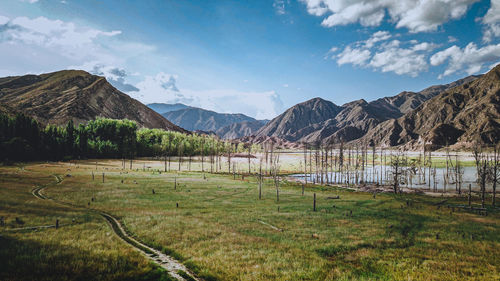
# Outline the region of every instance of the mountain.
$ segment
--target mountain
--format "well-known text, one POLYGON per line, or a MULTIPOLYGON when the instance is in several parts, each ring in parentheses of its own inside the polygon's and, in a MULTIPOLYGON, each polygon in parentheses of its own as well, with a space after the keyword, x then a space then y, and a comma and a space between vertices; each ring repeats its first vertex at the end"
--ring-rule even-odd
POLYGON ((140 127, 157 128, 185 132, 185 130, 171 123, 160 115, 138 101, 121 92, 108 83, 104 77, 96 76, 80 70, 65 70, 46 74, 18 76, 0 78, 0 109, 12 113, 20 112, 32 117, 44 124, 52 124, 61 125, 66 124, 69 120, 73 120, 75 124, 84 123, 99 117, 118 119, 127 119, 135 121, 140 127))
POLYGON ((192 131, 198 130, 208 132, 212 131, 215 132, 219 129, 236 123, 245 122, 254 122, 257 120, 243 114, 235 114, 219 113, 199 108, 191 107, 168 112, 161 114, 167 119, 179 126, 192 131))
POLYGON ((450 88, 429 100, 414 110, 407 113, 400 118, 387 121, 380 124, 358 141, 362 142, 373 141, 378 145, 395 146, 405 144, 409 146, 418 146, 425 143, 437 147, 449 145, 467 146, 479 139, 483 142, 489 144, 497 144, 500 140, 500 64, 481 77, 458 86, 450 88))
POLYGON ((386 97, 376 100, 370 103, 384 109, 401 115, 401 116, 412 111, 426 101, 432 98, 446 90, 469 82, 481 77, 481 75, 472 75, 448 84, 442 85, 435 85, 427 88, 419 92, 413 92, 405 91, 395 96, 391 97, 386 97))
POLYGON ((263 127, 256 133, 257 137, 265 136, 282 138, 288 141, 298 141, 306 134, 300 130, 303 129, 335 117, 341 110, 341 108, 333 103, 325 100, 318 97, 298 104, 290 108, 283 113, 273 119, 263 127))
POLYGON ((400 116, 391 111, 387 111, 377 105, 369 103, 362 99, 342 105, 341 110, 335 117, 320 123, 312 125, 312 129, 306 128, 300 131, 311 131, 300 139, 301 142, 316 143, 320 141, 325 143, 336 142, 341 140, 350 141, 361 137, 367 132, 383 121, 400 116))
POLYGON ((150 103, 152 104, 147 104, 147 106, 156 112, 160 114, 161 114, 182 109, 190 108, 192 107, 179 103, 172 104, 158 103, 150 103))
POLYGON ((220 138, 225 139, 235 139, 247 136, 250 136, 254 134, 263 126, 269 121, 267 120, 257 120, 255 121, 247 121, 236 123, 223 127, 219 129, 215 132, 220 138))
POLYGON ((419 92, 403 92, 395 96, 382 98, 371 102, 366 101, 362 99, 339 106, 323 99, 317 98, 295 105, 271 121, 257 132, 256 136, 273 136, 296 142, 316 143, 320 142, 325 143, 338 142, 342 140, 346 142, 353 141, 362 137, 381 123, 401 117, 417 108, 423 103, 446 90, 474 80, 481 76, 470 76, 449 84, 432 86, 419 92))

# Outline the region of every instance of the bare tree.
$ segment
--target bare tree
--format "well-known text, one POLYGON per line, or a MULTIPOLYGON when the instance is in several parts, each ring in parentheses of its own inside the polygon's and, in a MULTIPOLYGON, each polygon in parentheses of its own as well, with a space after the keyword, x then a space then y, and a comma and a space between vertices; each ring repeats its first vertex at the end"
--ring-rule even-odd
POLYGON ((205 141, 205 137, 202 138, 201 147, 201 164, 202 172, 204 172, 204 155, 205 141))
POLYGON ((496 202, 496 189, 498 181, 500 177, 500 171, 499 167, 500 161, 500 145, 496 145, 495 147, 494 145, 494 152, 492 158, 490 162, 490 179, 492 183, 492 206, 495 206, 496 202))
POLYGON ((485 198, 486 184, 488 173, 488 160, 484 152, 483 153, 482 145, 477 143, 474 146, 473 153, 475 161, 475 163, 477 171, 477 180, 480 186, 481 196, 481 204, 484 209, 485 202, 485 198))
POLYGON ((262 197, 262 180, 263 182, 262 173, 262 159, 260 160, 259 171, 259 201, 262 197))
POLYGON ((342 185, 343 172, 344 160, 344 143, 342 138, 341 140, 339 150, 338 160, 339 166, 340 178, 339 180, 342 185))
POLYGON ((279 162, 279 154, 276 153, 272 159, 271 166, 271 171, 276 189, 276 201, 279 202, 279 180, 280 182, 279 175, 279 171, 280 167, 279 162))
POLYGON ((305 142, 303 142, 303 148, 304 164, 304 174, 305 184, 307 184, 307 178, 308 180, 307 171, 307 143, 305 142))
POLYGON ((233 148, 233 144, 234 143, 230 142, 230 146, 228 150, 228 155, 227 159, 228 163, 228 174, 231 174, 231 153, 233 148))
POLYGON ((390 161, 393 184, 393 188, 395 194, 396 193, 401 192, 400 188, 400 184, 405 175, 405 171, 407 164, 407 159, 403 153, 399 152, 393 154, 391 152, 390 161))
POLYGON ((250 176, 251 172, 251 150, 252 144, 250 143, 248 143, 248 173, 250 176))

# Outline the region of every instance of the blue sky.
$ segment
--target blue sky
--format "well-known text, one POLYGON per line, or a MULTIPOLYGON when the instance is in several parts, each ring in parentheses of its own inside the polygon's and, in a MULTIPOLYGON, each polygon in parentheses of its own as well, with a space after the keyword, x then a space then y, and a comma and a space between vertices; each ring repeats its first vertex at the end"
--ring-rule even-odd
POLYGON ((40 73, 66 69, 83 69, 106 77, 116 87, 143 102, 180 102, 222 112, 241 112, 257 118, 272 118, 294 104, 318 96, 339 104, 362 98, 368 101, 381 97, 394 95, 404 90, 417 91, 431 85, 450 82, 471 74, 483 73, 500 61, 500 0, 375 0, 371 1, 351 0, 186 1, 13 0, 2 0, 0 7, 0 76, 40 73))

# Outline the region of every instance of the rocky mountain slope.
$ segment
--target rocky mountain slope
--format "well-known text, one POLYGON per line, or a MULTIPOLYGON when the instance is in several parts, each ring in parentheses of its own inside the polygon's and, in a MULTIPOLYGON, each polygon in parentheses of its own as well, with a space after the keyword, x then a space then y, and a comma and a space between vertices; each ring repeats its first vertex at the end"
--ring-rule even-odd
POLYGON ((288 141, 300 141, 302 137, 316 129, 311 127, 334 117, 342 110, 342 108, 329 101, 319 98, 316 98, 300 103, 290 108, 283 113, 273 119, 263 127, 256 133, 257 137, 265 136, 282 138, 288 141))
POLYGON ((419 92, 413 92, 405 91, 395 96, 391 97, 385 97, 371 102, 371 104, 375 105, 380 108, 383 108, 401 115, 408 113, 413 110, 426 101, 441 93, 446 90, 469 82, 481 77, 481 75, 472 75, 448 84, 442 85, 437 85, 429 87, 419 92))
POLYGON ((466 146, 476 141, 481 141, 488 144, 497 144, 500 140, 500 64, 480 78, 446 90, 400 118, 387 121, 380 124, 359 140, 359 142, 366 142, 372 140, 379 145, 393 146, 400 145, 417 146, 425 143, 430 144, 437 148, 446 145, 466 146))
POLYGON ((418 92, 403 92, 395 96, 382 98, 368 103, 362 99, 339 106, 320 98, 315 98, 292 107, 271 121, 256 133, 257 137, 269 136, 276 137, 295 142, 320 143, 333 143, 342 140, 346 142, 353 141, 362 137, 383 122, 396 119, 412 111, 428 100, 436 96, 443 91, 474 80, 481 76, 470 76, 449 84, 433 86, 418 92))
POLYGON ((61 125, 66 123, 71 119, 77 124, 101 117, 116 119, 129 119, 137 122, 139 126, 186 132, 185 130, 173 124, 160 115, 138 101, 121 92, 108 83, 104 77, 92 75, 84 71, 74 70, 67 70, 38 75, 30 75, 0 78, 0 109, 12 113, 20 112, 33 117, 41 123, 61 125))

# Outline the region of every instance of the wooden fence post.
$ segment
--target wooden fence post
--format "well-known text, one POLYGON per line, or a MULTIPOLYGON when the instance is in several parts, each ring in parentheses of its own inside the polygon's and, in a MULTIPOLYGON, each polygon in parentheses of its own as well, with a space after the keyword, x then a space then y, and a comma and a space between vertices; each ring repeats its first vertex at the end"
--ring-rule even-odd
POLYGON ((260 175, 259 180, 259 200, 261 200, 262 190, 262 175, 260 175))
POLYGON ((313 201, 313 210, 315 213, 316 209, 316 193, 314 193, 313 198, 314 198, 313 201))
POLYGON ((471 184, 469 184, 469 189, 468 202, 469 208, 471 205, 471 184))

